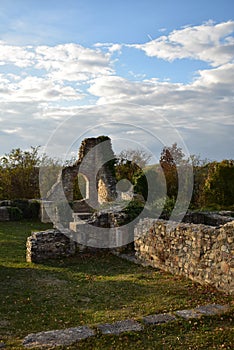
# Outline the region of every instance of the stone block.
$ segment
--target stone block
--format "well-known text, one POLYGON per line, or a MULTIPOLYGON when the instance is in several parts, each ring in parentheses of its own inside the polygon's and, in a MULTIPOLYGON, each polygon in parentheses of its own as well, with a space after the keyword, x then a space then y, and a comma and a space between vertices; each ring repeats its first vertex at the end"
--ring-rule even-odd
POLYGON ((117 322, 110 324, 101 324, 96 327, 101 331, 102 334, 113 334, 117 335, 124 332, 137 331, 141 331, 143 328, 143 326, 139 323, 131 319, 126 319, 128 320, 118 321, 117 322))
POLYGON ((229 308, 227 305, 213 304, 207 304, 209 305, 202 306, 195 308, 195 312, 198 312, 204 315, 210 316, 226 312, 229 308))
POLYGON ((79 326, 81 327, 70 328, 63 330, 55 330, 30 334, 26 336, 23 342, 23 346, 27 348, 47 347, 66 346, 70 345, 76 342, 87 338, 95 335, 95 332, 87 326, 79 326))
POLYGON ((192 309, 188 310, 182 310, 176 311, 176 314, 180 317, 184 318, 185 319, 200 318, 201 316, 201 314, 192 309))
POLYGON ((143 322, 146 324, 158 324, 167 323, 172 321, 176 319, 177 318, 173 315, 169 313, 163 313, 165 314, 160 314, 150 315, 143 318, 143 322))

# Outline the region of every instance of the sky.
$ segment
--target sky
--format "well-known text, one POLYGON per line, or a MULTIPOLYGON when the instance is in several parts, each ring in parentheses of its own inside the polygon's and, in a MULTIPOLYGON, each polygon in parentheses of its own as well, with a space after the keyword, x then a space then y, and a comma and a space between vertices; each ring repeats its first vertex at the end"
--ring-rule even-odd
POLYGON ((32 146, 41 146, 48 155, 63 158, 75 154, 83 137, 106 135, 111 137, 115 153, 127 148, 142 148, 152 154, 156 162, 163 147, 177 142, 186 155, 195 154, 211 160, 233 159, 234 133, 234 6, 233 0, 199 0, 193 1, 177 0, 121 0, 117 1, 97 0, 0 0, 0 138, 1 142, 0 155, 10 152, 14 148, 28 149, 32 146))

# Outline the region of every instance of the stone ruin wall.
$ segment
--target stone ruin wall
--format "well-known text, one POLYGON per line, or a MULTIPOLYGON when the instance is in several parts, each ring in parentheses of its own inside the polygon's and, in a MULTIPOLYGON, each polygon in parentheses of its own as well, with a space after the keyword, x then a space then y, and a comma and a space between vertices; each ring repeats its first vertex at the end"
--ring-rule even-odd
POLYGON ((50 259, 59 259, 71 256, 75 254, 76 250, 76 246, 75 242, 71 240, 68 236, 55 229, 51 229, 49 230, 37 232, 33 232, 31 236, 27 238, 26 247, 26 261, 28 262, 41 263, 50 259))
POLYGON ((87 198, 87 203, 91 202, 95 203, 102 202, 108 202, 116 198, 116 181, 109 166, 105 163, 105 158, 109 156, 110 160, 115 158, 109 137, 101 137, 103 136, 95 138, 88 138, 83 140, 80 147, 78 160, 71 166, 63 168, 58 178, 57 182, 53 186, 47 195, 46 201, 63 200, 67 199, 69 202, 73 202, 73 190, 74 182, 77 177, 79 172, 86 178, 88 182, 90 198, 87 198), (97 174, 96 178, 93 176, 97 174))
POLYGON ((143 219, 135 228, 135 246, 136 256, 143 265, 147 265, 167 271, 174 274, 182 275, 202 284, 209 284, 226 293, 234 294, 234 221, 228 223, 220 227, 215 227, 199 224, 169 222, 161 220, 143 219))
POLYGON ((56 212, 56 206, 63 202, 73 202, 73 212, 79 212, 83 207, 85 201, 86 205, 86 209, 92 212, 94 208, 98 209, 100 204, 111 201, 116 199, 117 195, 116 190, 116 180, 113 174, 113 169, 106 163, 106 159, 115 159, 115 156, 112 147, 110 138, 106 136, 100 136, 96 138, 88 138, 83 140, 79 149, 78 160, 71 166, 63 168, 56 183, 52 187, 43 201, 41 205, 41 218, 42 222, 53 222, 55 225, 58 220, 56 212), (74 201, 73 196, 74 186, 74 182, 78 177, 79 173, 83 175, 87 182, 86 187, 88 191, 88 197, 79 201, 74 201))
MULTIPOLYGON (((234 294, 234 220, 218 227, 198 224, 171 222, 146 218, 142 220, 135 226, 134 235, 130 232, 125 232, 124 235, 132 235, 136 257, 143 266, 147 265, 167 271, 173 274, 181 275, 201 284, 209 284, 221 291, 227 293, 234 294)), ((69 237, 69 232, 65 235, 55 229, 42 232, 33 233, 27 240, 27 262, 40 262, 72 255, 85 251, 91 243, 92 233, 88 232, 87 237, 82 237, 83 246, 81 247, 69 237)), ((101 215, 97 223, 101 226, 108 224, 113 225, 113 216, 101 215)), ((103 242, 104 237, 100 237, 101 241, 103 242)), ((98 238, 94 235, 93 239, 98 238)), ((70 236, 72 239, 72 230, 70 236)))

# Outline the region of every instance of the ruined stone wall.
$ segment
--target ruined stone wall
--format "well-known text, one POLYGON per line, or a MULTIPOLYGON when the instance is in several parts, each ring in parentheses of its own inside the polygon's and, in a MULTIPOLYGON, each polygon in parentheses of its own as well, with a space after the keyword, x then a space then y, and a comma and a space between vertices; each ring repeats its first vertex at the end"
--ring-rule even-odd
POLYGON ((53 186, 47 195, 46 201, 68 200, 69 202, 73 201, 73 188, 75 179, 78 175, 79 171, 88 180, 88 186, 89 198, 87 198, 87 203, 92 207, 96 207, 100 198, 101 203, 113 200, 116 196, 116 181, 109 164, 106 164, 106 159, 110 159, 112 160, 115 158, 109 137, 103 136, 95 138, 88 138, 83 140, 80 147, 78 160, 71 166, 63 168, 59 176, 57 182, 53 186), (98 187, 100 183, 100 191, 98 187))
POLYGON ((33 232, 31 236, 27 238, 26 247, 26 261, 29 262, 40 263, 49 259, 56 259, 70 256, 75 254, 76 248, 76 244, 68 237, 66 235, 55 229, 51 229, 49 230, 37 232, 33 232))
POLYGON ((143 265, 149 265, 176 274, 182 275, 187 277, 202 284, 210 284, 214 286, 219 290, 232 294, 234 293, 234 221, 228 223, 220 227, 215 227, 185 223, 174 223, 161 220, 143 219, 135 228, 135 247, 136 255, 143 265))

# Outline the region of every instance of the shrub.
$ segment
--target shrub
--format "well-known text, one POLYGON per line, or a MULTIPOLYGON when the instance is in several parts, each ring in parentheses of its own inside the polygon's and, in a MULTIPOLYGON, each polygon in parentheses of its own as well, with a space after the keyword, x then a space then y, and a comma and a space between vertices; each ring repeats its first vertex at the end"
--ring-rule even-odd
POLYGON ((174 197, 173 198, 169 198, 167 195, 167 197, 163 197, 157 200, 152 203, 149 208, 151 216, 155 217, 159 217, 163 219, 168 220, 174 208, 175 204, 176 201, 174 197))
POLYGON ((40 202, 39 202, 35 200, 36 201, 30 201, 29 204, 28 211, 27 215, 28 213, 28 218, 31 219, 37 219, 39 218, 40 208, 40 202))
POLYGON ((18 221, 22 219, 23 217, 23 215, 22 210, 21 210, 17 207, 7 207, 9 215, 10 215, 10 220, 13 221, 18 221))
POLYGON ((16 199, 11 201, 11 206, 19 208, 22 213, 22 217, 26 219, 37 219, 39 216, 40 206, 40 202, 36 201, 32 201, 25 199, 16 199))
POLYGON ((140 215, 144 208, 144 204, 140 203, 142 202, 132 200, 128 205, 123 211, 127 214, 127 221, 129 222, 133 221, 136 217, 140 215))
POLYGON ((29 209, 29 201, 26 199, 14 199, 16 200, 12 200, 12 206, 15 207, 19 208, 22 212, 24 218, 28 218, 29 214, 28 215, 29 209))

